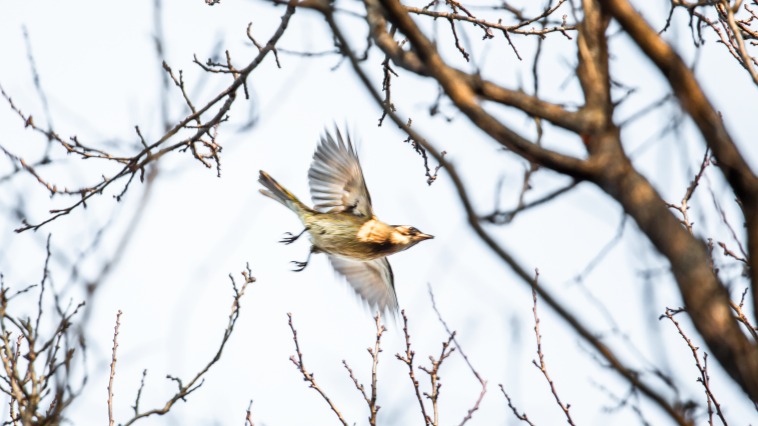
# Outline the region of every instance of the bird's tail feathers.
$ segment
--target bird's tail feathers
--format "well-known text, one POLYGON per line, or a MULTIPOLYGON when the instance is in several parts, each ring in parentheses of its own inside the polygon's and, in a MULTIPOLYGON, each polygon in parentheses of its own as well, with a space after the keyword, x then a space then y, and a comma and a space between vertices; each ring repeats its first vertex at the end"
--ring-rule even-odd
POLYGON ((260 189, 260 192, 264 195, 282 204, 294 212, 300 215, 302 211, 309 209, 290 192, 264 171, 260 169, 259 182, 267 189, 260 189))

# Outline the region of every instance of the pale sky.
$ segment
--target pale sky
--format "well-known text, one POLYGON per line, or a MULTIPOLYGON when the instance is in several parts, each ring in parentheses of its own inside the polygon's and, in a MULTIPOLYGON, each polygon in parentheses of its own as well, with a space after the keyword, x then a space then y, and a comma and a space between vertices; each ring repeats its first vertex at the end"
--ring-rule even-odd
MULTIPOLYGON (((171 425, 243 424, 248 401, 253 400, 253 421, 265 425, 336 424, 334 415, 288 359, 295 352, 285 313, 292 312, 306 366, 351 424, 367 424, 368 410, 341 363, 344 358, 368 388, 372 361, 365 350, 375 341, 371 313, 319 255, 303 273, 291 272, 291 260, 304 260, 309 248, 304 239, 288 246, 277 243, 284 233, 301 231, 296 216, 258 193, 257 172, 263 168, 303 200, 308 200, 307 169, 323 128, 347 124, 357 137, 362 164, 377 215, 388 223, 412 225, 437 237, 391 258, 399 304, 408 312, 417 363, 429 365, 428 355, 437 357, 446 335, 433 310, 426 288, 432 286, 440 310, 473 364, 488 382, 488 392, 470 425, 517 424, 497 386, 502 382, 518 408, 538 424, 556 424, 565 420, 540 372, 530 363, 535 354, 531 291, 475 237, 444 169, 435 184, 427 186, 421 159, 391 122, 376 127, 380 112, 347 64, 334 55, 312 60, 280 53, 281 70, 270 56, 249 78, 251 101, 239 96, 218 137, 223 147, 221 179, 185 152, 165 156, 143 218, 122 257, 87 308, 91 317, 87 329, 89 383, 67 414, 75 425, 102 424, 107 420, 106 394, 115 315, 122 310, 114 400, 116 422, 129 419, 143 368, 148 370, 141 408, 159 408, 176 390, 166 373, 187 380, 211 359, 220 341, 231 304, 230 272, 239 284, 247 261, 257 279, 243 298, 241 317, 220 361, 208 372, 204 385, 165 416, 147 418, 138 424, 171 425), (252 112, 258 116, 254 128, 240 129, 252 112)), ((83 142, 129 155, 140 149, 134 127, 138 124, 149 143, 160 138, 160 65, 153 50, 153 3, 71 2, 5 2, 0 13, 0 83, 21 110, 45 124, 44 110, 33 84, 23 33, 25 26, 56 131, 65 139, 75 134, 83 142)), ((668 307, 681 306, 674 284, 664 273, 646 285, 638 271, 666 266, 628 220, 623 238, 581 286, 571 282, 615 234, 621 219, 621 208, 588 183, 568 195, 518 217, 511 225, 487 228, 528 269, 539 268, 541 280, 586 324, 599 332, 610 332, 609 312, 640 355, 619 334, 606 337, 622 358, 641 370, 656 364, 671 369, 686 396, 703 403, 693 359, 671 324, 655 319, 668 307), (608 309, 600 311, 588 298, 585 288, 608 309)), ((192 61, 194 53, 203 62, 219 43, 241 67, 258 53, 244 35, 249 22, 258 41, 268 40, 284 9, 259 2, 224 1, 215 6, 175 0, 164 5, 165 59, 176 72, 180 69, 197 106, 230 84, 229 76, 205 75, 192 61)), ((404 72, 392 83, 399 111, 458 167, 481 214, 493 211, 497 179, 504 178, 500 206, 515 206, 525 163, 498 147, 443 100, 443 110, 453 121, 427 113, 437 94, 434 85, 404 72)), ((12 233, 20 222, 9 214, 2 217, 0 265, 6 284, 15 287, 40 280, 46 235, 52 233, 52 247, 74 258, 95 238, 95 232, 117 211, 101 250, 82 266, 82 275, 93 279, 127 227, 145 187, 136 181, 120 204, 112 198, 126 182, 36 232, 12 233)), ((607 414, 601 407, 615 405, 597 383, 623 396, 628 388, 613 372, 598 368, 587 346, 543 303, 538 304, 542 344, 552 379, 580 424, 638 424, 631 409, 607 414)), ((643 147, 634 159, 668 201, 679 202, 705 147, 687 123, 681 136, 657 136, 669 118, 656 113, 624 133, 628 151, 643 147)), ((720 76, 704 83, 748 157, 756 164, 754 102, 756 90, 743 70, 713 42, 702 53, 716 59, 699 64, 699 74, 720 76)), ((421 419, 405 365, 393 356, 405 349, 400 323, 391 321, 384 336, 379 367, 379 424, 421 424, 421 419)), ((613 70, 620 81, 639 89, 616 113, 623 118, 666 93, 661 78, 620 34, 612 39, 613 70)), ((545 45, 540 95, 555 102, 576 99, 573 44, 553 34, 545 45)), ((479 395, 479 384, 456 353, 442 366, 441 424, 458 424, 479 395)), ((531 59, 519 63, 503 39, 488 42, 485 64, 491 78, 512 88, 531 88, 531 59)), ((22 195, 33 221, 45 220, 49 209, 66 206, 72 199, 50 196, 30 175, 17 176, 0 199, 4 211, 22 195)), ((279 47, 319 51, 333 48, 322 18, 311 11, 298 11, 279 47)), ((46 142, 26 129, 4 102, 0 102, 0 145, 25 158, 37 158, 46 142)), ((69 158, 59 166, 44 168, 44 176, 62 186, 88 185, 117 170, 103 161, 69 158)), ((714 362, 710 363, 714 390, 736 425, 756 412, 714 362)), ((727 239, 723 225, 699 217, 713 205, 705 188, 697 194, 693 214, 702 234, 727 239)), ((529 200, 566 184, 568 180, 544 169, 534 176, 529 200)), ((562 151, 581 154, 581 142, 549 126, 544 141, 562 151)), ((53 260, 54 284, 76 302, 84 293, 66 286, 71 271, 53 260)), ((492 109, 517 131, 533 137, 535 128, 528 119, 503 109, 492 109)), ((736 210, 716 169, 710 169, 708 180, 730 214, 736 210)), ((170 119, 177 120, 187 115, 178 89, 170 91, 170 119)), ((380 89, 382 58, 375 52, 363 66, 380 89)), ((660 424, 665 417, 644 398, 640 404, 650 424, 660 424)), ((362 48, 366 37, 356 18, 347 17, 356 47, 362 48)), ((523 57, 529 58, 535 40, 514 37, 523 57)), ((683 25, 676 34, 688 55, 692 45, 683 25)), ((0 173, 7 175, 13 165, 3 156, 0 173)), ((63 149, 54 147, 53 158, 65 158, 63 149)), ((427 377, 418 371, 423 388, 429 390, 427 377)))

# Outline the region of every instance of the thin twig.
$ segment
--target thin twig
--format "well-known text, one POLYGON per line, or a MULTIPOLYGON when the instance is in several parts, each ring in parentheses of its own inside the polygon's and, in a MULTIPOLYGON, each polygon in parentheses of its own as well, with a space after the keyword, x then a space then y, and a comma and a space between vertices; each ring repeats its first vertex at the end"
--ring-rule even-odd
POLYGON ((522 413, 520 414, 516 408, 512 403, 512 401, 510 397, 505 390, 501 383, 499 386, 507 401, 509 407, 517 418, 522 421, 525 422, 531 426, 535 426, 528 418, 526 413, 522 413))
POLYGON ((181 379, 167 374, 166 378, 177 383, 177 392, 167 400, 163 407, 154 409, 144 412, 139 413, 138 408, 139 399, 144 383, 144 372, 142 384, 139 389, 137 399, 134 406, 135 414, 132 418, 125 422, 124 425, 128 426, 143 418, 155 415, 163 415, 169 412, 178 400, 186 401, 186 397, 201 387, 204 382, 204 376, 210 369, 214 365, 219 361, 226 345, 234 330, 235 326, 240 314, 240 302, 249 284, 255 283, 256 279, 252 275, 249 265, 246 265, 246 270, 242 273, 244 280, 242 286, 238 288, 231 274, 229 276, 234 294, 230 313, 228 317, 228 321, 218 348, 213 358, 197 373, 185 384, 181 379))
POLYGON ((295 344, 296 354, 290 357, 290 360, 302 374, 305 381, 309 382, 309 386, 318 392, 327 403, 343 425, 344 426, 348 426, 339 410, 330 399, 318 385, 316 382, 313 374, 308 372, 304 365, 302 353, 300 349, 297 337, 297 332, 293 324, 291 313, 287 313, 288 319, 288 323, 293 335, 293 340, 295 344))
POLYGON ((254 426, 254 423, 253 423, 251 411, 253 400, 251 399, 247 408, 246 413, 245 422, 245 426, 254 426))
POLYGON ((405 340, 405 351, 403 355, 399 353, 395 355, 397 359, 403 362, 408 366, 409 372, 409 376, 413 385, 417 401, 418 401, 425 425, 428 426, 432 424, 431 418, 427 414, 426 409, 421 394, 419 383, 415 376, 413 361, 415 355, 415 351, 411 350, 411 342, 408 327, 408 319, 406 315, 405 310, 401 310, 401 315, 403 319, 403 329, 405 340))
POLYGON ((480 375, 473 366, 464 352, 461 346, 455 337, 455 332, 451 331, 437 307, 431 285, 428 284, 428 290, 432 304, 433 309, 437 315, 438 319, 445 329, 447 334, 451 336, 456 348, 462 357, 472 373, 479 382, 481 386, 481 391, 473 406, 469 409, 459 425, 463 425, 472 418, 474 412, 478 410, 481 402, 486 392, 487 382, 480 375))
POLYGON ((732 301, 731 306, 737 315, 737 320, 743 324, 748 330, 748 331, 753 338, 754 343, 758 343, 758 327, 754 327, 746 315, 743 309, 746 295, 749 289, 747 286, 743 291, 739 305, 732 301))
POLYGON ((380 346, 381 337, 386 329, 381 323, 381 316, 378 312, 374 318, 376 326, 376 340, 373 348, 369 347, 367 350, 372 357, 372 369, 371 392, 371 397, 367 394, 364 387, 355 376, 353 371, 344 359, 342 362, 357 390, 360 392, 368 406, 370 411, 369 424, 375 426, 377 421, 377 413, 380 408, 376 403, 377 399, 377 378, 378 354, 383 351, 380 346))
MULTIPOLYGON (((517 205, 517 207, 511 210, 505 211, 501 211, 497 207, 494 212, 480 218, 480 220, 490 222, 496 224, 507 224, 513 221, 517 214, 524 211, 541 205, 553 200, 558 197, 574 189, 581 182, 577 181, 574 181, 569 184, 549 193, 542 197, 533 201, 517 205)), ((499 190, 495 198, 499 201, 499 190)))
POLYGON ((135 400, 135 404, 132 407, 136 416, 139 414, 139 403, 143 389, 144 389, 146 374, 147 376, 147 369, 144 369, 142 373, 140 384, 140 386, 138 389, 135 400))
POLYGON ((688 203, 691 199, 695 190, 698 186, 707 166, 710 165, 710 148, 707 148, 700 166, 699 171, 698 171, 688 187, 679 205, 667 203, 668 207, 676 210, 682 215, 681 223, 687 230, 691 234, 693 234, 693 225, 690 220, 688 214, 689 208, 688 203))
POLYGON ((377 414, 380 407, 376 404, 377 398, 377 370, 379 358, 379 353, 383 351, 380 346, 381 338, 383 333, 386 329, 381 323, 381 313, 379 312, 375 315, 376 335, 376 339, 373 349, 368 347, 368 351, 372 358, 372 368, 371 391, 371 398, 368 402, 371 415, 370 414, 369 422, 371 426, 376 426, 377 418, 377 414))
POLYGON ((527 29, 523 28, 551 14, 567 0, 560 0, 555 7, 547 9, 541 14, 533 18, 524 20, 514 25, 504 25, 501 23, 492 22, 469 15, 463 15, 452 12, 441 12, 429 10, 424 8, 412 7, 406 6, 405 9, 410 13, 429 16, 435 18, 443 18, 452 21, 468 22, 476 25, 482 28, 499 30, 506 33, 511 33, 525 35, 535 35, 542 36, 554 32, 559 32, 568 37, 565 31, 576 31, 577 25, 566 25, 565 22, 561 25, 539 30, 533 28, 527 29))
POLYGON ((116 316, 116 321, 114 329, 113 339, 112 358, 110 368, 110 373, 108 385, 108 401, 107 399, 109 425, 114 426, 113 407, 113 382, 115 377, 116 371, 117 352, 118 344, 117 340, 120 326, 120 319, 123 312, 119 309, 116 316))
MULTIPOLYGON (((268 54, 275 51, 275 46, 288 26, 290 19, 296 10, 296 0, 289 0, 279 26, 266 44, 249 64, 241 69, 233 69, 230 61, 225 65, 212 63, 206 66, 195 59, 196 63, 208 72, 216 72, 220 70, 233 75, 234 79, 230 85, 207 103, 178 122, 156 141, 143 147, 138 153, 130 157, 116 156, 102 150, 83 145, 75 135, 67 141, 53 131, 44 129, 36 125, 31 114, 25 114, 15 105, 6 91, 0 85, 0 94, 7 102, 10 107, 24 122, 24 126, 47 137, 63 147, 67 153, 75 154, 84 159, 97 158, 116 162, 121 165, 121 169, 113 175, 104 178, 94 185, 73 190, 62 191, 38 178, 50 191, 78 197, 78 200, 63 208, 51 210, 48 218, 40 222, 30 224, 25 218, 15 232, 20 233, 31 229, 35 230, 73 211, 79 207, 86 206, 87 201, 96 195, 100 195, 115 182, 128 177, 126 184, 118 198, 125 192, 137 173, 144 177, 144 170, 146 166, 157 161, 165 154, 178 150, 190 150, 193 156, 207 167, 211 167, 208 158, 216 162, 217 173, 221 173, 218 153, 221 149, 211 131, 219 124, 227 120, 229 111, 236 98, 237 90, 241 87, 246 87, 247 78, 258 66, 268 54), (198 119, 217 104, 221 104, 215 114, 201 125, 193 127, 188 124, 198 119), (165 147, 167 142, 184 129, 195 129, 194 135, 165 147), (196 143, 208 149, 209 153, 198 153, 196 143), (211 137, 210 142, 204 137, 211 137)), ((179 83, 184 84, 180 77, 179 83)), ((184 100, 190 104, 189 99, 184 100)))
MULTIPOLYGON (((556 402, 564 413, 566 417, 568 424, 574 426, 575 424, 569 412, 570 404, 564 404, 560 398, 553 382, 548 373, 541 344, 541 336, 539 330, 539 326, 540 320, 537 311, 537 293, 535 288, 532 289, 533 303, 533 314, 535 322, 534 330, 535 332, 537 347, 537 351, 539 362, 532 360, 533 364, 540 370, 547 381, 549 385, 556 402)), ((535 269, 535 277, 534 279, 535 285, 538 283, 539 271, 535 269)))
POLYGON ((428 374, 429 376, 431 388, 431 393, 424 392, 424 396, 430 400, 432 404, 433 417, 431 421, 432 426, 439 426, 439 412, 438 401, 440 393, 440 389, 442 385, 440 381, 439 371, 442 364, 456 349, 450 345, 455 337, 455 331, 453 333, 449 335, 447 340, 442 342, 440 354, 436 360, 433 356, 429 356, 431 367, 418 366, 418 368, 428 374))
POLYGON ((683 310, 673 310, 667 307, 665 313, 660 318, 668 318, 675 326, 680 336, 684 339, 691 351, 695 360, 696 366, 700 375, 697 380, 703 386, 706 396, 709 419, 709 424, 713 425, 713 408, 715 407, 715 412, 724 426, 728 425, 723 415, 720 405, 716 399, 710 387, 710 379, 707 368, 707 353, 704 352, 702 365, 698 353, 699 347, 696 347, 692 341, 685 333, 678 322, 674 319, 674 315, 683 310))

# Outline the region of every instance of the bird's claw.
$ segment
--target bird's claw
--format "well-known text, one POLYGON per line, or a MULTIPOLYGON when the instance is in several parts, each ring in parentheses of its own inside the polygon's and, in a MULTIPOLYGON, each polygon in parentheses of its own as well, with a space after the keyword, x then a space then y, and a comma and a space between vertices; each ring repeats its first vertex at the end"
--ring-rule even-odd
POLYGON ((280 241, 280 243, 288 244, 292 243, 298 239, 299 235, 295 235, 289 232, 285 232, 287 236, 283 237, 280 241))
POLYGON ((290 262, 297 266, 296 267, 293 271, 298 272, 303 271, 306 267, 308 265, 308 261, 301 262, 299 261, 292 261, 290 262))
POLYGON ((305 229, 296 235, 290 232, 286 232, 285 234, 286 236, 281 239, 279 243, 283 243, 287 245, 291 244, 301 237, 302 235, 307 229, 305 229))

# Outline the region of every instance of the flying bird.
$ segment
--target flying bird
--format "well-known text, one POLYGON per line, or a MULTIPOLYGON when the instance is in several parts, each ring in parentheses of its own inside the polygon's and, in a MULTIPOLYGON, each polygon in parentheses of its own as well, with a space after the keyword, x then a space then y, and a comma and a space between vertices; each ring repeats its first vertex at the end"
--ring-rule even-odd
POLYGON ((313 209, 307 206, 264 171, 260 170, 259 181, 266 189, 259 189, 262 194, 280 203, 295 213, 306 228, 297 235, 289 233, 281 242, 291 244, 308 231, 312 246, 305 262, 293 261, 298 272, 305 269, 313 253, 325 253, 334 269, 345 277, 356 293, 375 310, 397 312, 398 304, 394 287, 394 277, 387 256, 407 249, 424 240, 435 238, 409 225, 389 225, 379 220, 373 213, 371 200, 356 151, 349 136, 345 137, 335 128, 335 135, 326 132, 316 150, 308 174, 310 190, 314 204, 313 209))

